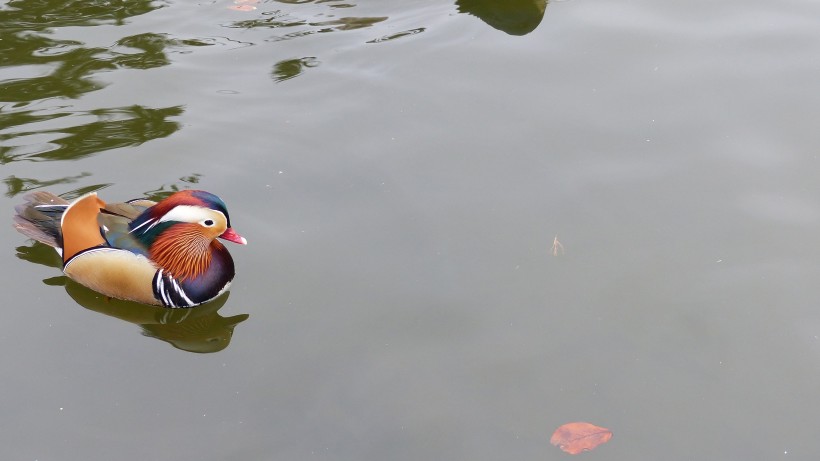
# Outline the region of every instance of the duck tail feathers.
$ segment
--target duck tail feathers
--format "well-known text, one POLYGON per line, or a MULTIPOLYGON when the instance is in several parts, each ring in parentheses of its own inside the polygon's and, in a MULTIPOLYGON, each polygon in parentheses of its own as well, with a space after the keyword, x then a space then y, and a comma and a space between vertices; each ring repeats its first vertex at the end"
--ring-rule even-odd
POLYGON ((58 249, 62 249, 62 237, 60 229, 61 217, 70 203, 64 199, 48 192, 40 191, 23 196, 26 202, 15 207, 14 228, 27 237, 58 249))

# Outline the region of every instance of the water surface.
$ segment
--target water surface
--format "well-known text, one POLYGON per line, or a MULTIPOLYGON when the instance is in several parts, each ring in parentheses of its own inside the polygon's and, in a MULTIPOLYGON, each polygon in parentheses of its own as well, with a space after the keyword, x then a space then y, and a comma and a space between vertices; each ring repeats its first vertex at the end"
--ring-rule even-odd
POLYGON ((566 421, 588 421, 612 429, 614 438, 585 457, 612 459, 818 459, 815 429, 820 423, 820 263, 820 187, 816 178, 820 142, 818 74, 819 5, 810 1, 676 3, 518 0, 500 6, 481 0, 188 2, 152 1, 118 2, 17 0, 0 6, 0 159, 8 216, 26 191, 44 189, 74 197, 92 190, 113 201, 200 187, 220 195, 229 205, 233 225, 251 244, 230 247, 239 272, 229 295, 204 308, 178 312, 107 300, 65 279, 51 251, 0 225, 6 252, 1 264, 7 300, 0 332, 5 377, 1 445, 7 459, 168 460, 280 460, 562 459, 565 455, 548 443, 551 432, 566 421), (552 254, 556 235, 565 251, 552 254))

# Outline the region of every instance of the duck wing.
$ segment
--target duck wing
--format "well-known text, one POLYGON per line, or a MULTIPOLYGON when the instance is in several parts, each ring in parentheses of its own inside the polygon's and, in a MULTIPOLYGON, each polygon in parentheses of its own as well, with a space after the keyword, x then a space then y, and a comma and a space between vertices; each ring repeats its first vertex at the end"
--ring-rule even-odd
POLYGON ((129 226, 130 222, 145 211, 149 207, 153 206, 155 202, 143 199, 138 199, 123 203, 113 203, 107 204, 98 217, 98 222, 106 240, 111 247, 125 250, 148 257, 148 248, 131 233, 129 226))

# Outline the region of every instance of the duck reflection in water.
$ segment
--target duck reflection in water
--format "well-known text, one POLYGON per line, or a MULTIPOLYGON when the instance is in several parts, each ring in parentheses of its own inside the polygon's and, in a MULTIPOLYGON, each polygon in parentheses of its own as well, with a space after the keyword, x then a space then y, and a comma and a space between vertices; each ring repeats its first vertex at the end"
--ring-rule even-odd
POLYGON ((457 0, 456 4, 460 13, 466 13, 477 17, 489 25, 510 35, 522 36, 535 30, 542 21, 548 0, 457 0))
MULTIPOLYGON (((229 294, 228 292, 210 302, 191 309, 168 309, 105 297, 73 281, 64 275, 43 280, 45 284, 52 286, 64 286, 68 294, 79 304, 85 308, 141 326, 143 335, 164 341, 181 350, 199 353, 212 353, 225 349, 230 343, 235 326, 250 317, 247 313, 224 318, 217 312, 226 304, 229 294)), ((35 241, 32 245, 16 247, 17 257, 24 260, 52 267, 61 268, 61 260, 51 247, 35 241)))

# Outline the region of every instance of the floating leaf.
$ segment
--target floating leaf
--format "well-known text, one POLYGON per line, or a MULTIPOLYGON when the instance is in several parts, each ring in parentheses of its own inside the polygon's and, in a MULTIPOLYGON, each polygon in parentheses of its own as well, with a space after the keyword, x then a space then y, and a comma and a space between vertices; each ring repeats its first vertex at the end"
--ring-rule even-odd
POLYGON ((257 8, 252 4, 258 4, 260 0, 234 0, 234 5, 227 7, 230 9, 237 11, 252 11, 257 8))
POLYGON ((584 422, 574 422, 560 426, 553 434, 550 440, 550 443, 557 446, 562 450, 570 454, 578 454, 584 451, 589 451, 610 440, 613 434, 609 429, 597 426, 584 422))

